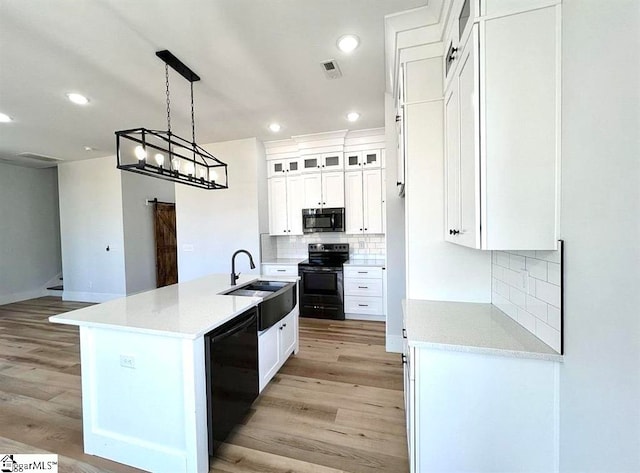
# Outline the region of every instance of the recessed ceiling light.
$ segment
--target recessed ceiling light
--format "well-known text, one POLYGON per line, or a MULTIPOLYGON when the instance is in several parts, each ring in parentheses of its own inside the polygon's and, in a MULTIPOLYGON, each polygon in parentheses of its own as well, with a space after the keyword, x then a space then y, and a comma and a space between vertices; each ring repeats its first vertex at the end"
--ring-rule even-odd
POLYGON ((337 42, 337 45, 340 50, 346 53, 350 53, 358 47, 359 43, 359 37, 352 34, 347 34, 349 35, 344 35, 339 38, 337 42))
POLYGON ((269 125, 269 129, 273 132, 279 132, 281 129, 281 125, 277 123, 272 123, 269 125))
POLYGON ((3 113, 0 113, 0 121, 1 123, 5 123, 12 122, 13 121, 11 117, 3 113))
POLYGON ((346 117, 348 121, 353 122, 357 121, 359 119, 360 115, 358 112, 351 112, 347 114, 346 117))
POLYGON ((84 150, 88 152, 90 151, 94 151, 94 148, 89 146, 85 146, 84 149, 84 150))
POLYGON ((88 98, 80 94, 76 93, 68 93, 66 94, 69 100, 74 103, 80 105, 85 105, 89 102, 88 98))

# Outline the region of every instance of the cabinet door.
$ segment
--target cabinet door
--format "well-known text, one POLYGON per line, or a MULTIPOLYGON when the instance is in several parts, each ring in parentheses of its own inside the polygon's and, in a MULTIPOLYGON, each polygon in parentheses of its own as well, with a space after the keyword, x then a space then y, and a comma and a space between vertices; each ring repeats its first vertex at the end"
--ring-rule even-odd
POLYGON ((321 155, 311 155, 302 158, 302 172, 308 172, 319 171, 321 168, 321 155))
POLYGON ((306 174, 302 176, 304 183, 302 194, 303 203, 302 208, 318 208, 322 207, 322 179, 320 173, 312 173, 310 174, 306 174))
POLYGON ((362 160, 364 168, 368 169, 369 168, 375 169, 381 167, 381 150, 371 150, 369 151, 364 151, 362 154, 362 160))
POLYGON ((300 158, 292 158, 287 160, 286 165, 286 171, 290 174, 288 175, 296 174, 302 172, 302 159, 300 158))
POLYGON ((345 207, 344 173, 341 170, 336 172, 322 172, 322 206, 328 208, 345 207))
POLYGON ((478 95, 479 76, 477 55, 478 51, 478 36, 477 25, 474 25, 459 60, 457 85, 459 94, 459 116, 460 190, 460 225, 457 243, 474 248, 480 248, 480 195, 479 191, 480 175, 479 134, 479 93, 478 95))
POLYGON ((363 189, 363 214, 364 232, 371 234, 379 234, 383 233, 382 213, 383 202, 382 204, 382 188, 381 169, 367 170, 362 171, 363 189))
POLYGON ((356 152, 345 153, 344 166, 345 170, 353 170, 360 169, 362 165, 362 151, 354 151, 356 152))
POLYGON ((287 235, 303 235, 302 224, 302 214, 304 191, 303 175, 295 175, 287 177, 287 208, 288 226, 287 235))
POLYGON ((295 314, 291 314, 286 317, 278 324, 280 334, 280 359, 284 362, 286 359, 294 350, 296 342, 296 321, 295 314))
POLYGON ((460 159, 459 148, 460 144, 459 123, 459 100, 458 85, 455 80, 445 97, 445 143, 446 147, 445 168, 445 196, 446 200, 445 219, 445 239, 453 242, 457 242, 457 235, 452 232, 459 232, 460 220, 460 159))
POLYGON ((268 177, 272 177, 281 176, 285 173, 287 168, 287 164, 286 160, 280 159, 278 160, 271 160, 267 162, 268 168, 268 177))
POLYGON ((271 235, 284 235, 288 234, 287 205, 287 181, 286 177, 275 177, 268 179, 269 213, 269 230, 271 235))
POLYGON ((259 382, 259 389, 261 392, 278 369, 280 364, 280 351, 279 342, 280 332, 278 324, 259 334, 258 339, 258 360, 259 382))
POLYGON ((321 160, 321 164, 323 171, 332 171, 343 170, 343 152, 337 153, 327 153, 322 155, 321 160))
POLYGON ((361 234, 363 230, 363 184, 361 171, 350 171, 344 173, 345 185, 345 232, 348 234, 361 234))

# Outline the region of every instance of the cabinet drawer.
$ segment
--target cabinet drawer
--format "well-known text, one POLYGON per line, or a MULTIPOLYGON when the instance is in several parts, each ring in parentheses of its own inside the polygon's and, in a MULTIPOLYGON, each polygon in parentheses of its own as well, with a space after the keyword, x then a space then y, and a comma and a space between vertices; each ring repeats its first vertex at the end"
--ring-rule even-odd
POLYGON ((344 268, 344 273, 345 279, 351 278, 366 279, 382 279, 382 267, 346 266, 344 268))
POLYGON ((359 279, 345 279, 344 283, 345 289, 345 295, 358 296, 363 296, 382 297, 382 279, 359 279))
POLYGON ((376 315, 384 315, 382 297, 370 297, 350 296, 346 295, 344 303, 344 313, 376 315))
POLYGON ((298 276, 298 269, 297 265, 276 265, 262 264, 262 274, 269 276, 298 276))

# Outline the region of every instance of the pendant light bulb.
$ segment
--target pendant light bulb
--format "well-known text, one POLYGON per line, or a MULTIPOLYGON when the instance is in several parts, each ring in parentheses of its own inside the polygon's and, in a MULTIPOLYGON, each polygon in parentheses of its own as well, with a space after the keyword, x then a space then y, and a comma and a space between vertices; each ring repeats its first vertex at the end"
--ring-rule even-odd
POLYGON ((158 166, 162 167, 164 164, 164 155, 157 153, 155 156, 155 160, 158 166))
POLYGON ((210 173, 210 177, 212 182, 214 182, 218 179, 218 175, 216 171, 215 170, 211 170, 210 173))
POLYGON ((178 158, 174 158, 172 161, 172 169, 177 172, 180 170, 180 161, 178 158))
POLYGON ((185 172, 187 175, 192 176, 194 173, 194 165, 191 163, 187 163, 185 166, 185 172))
POLYGON ((134 152, 136 156, 139 161, 143 161, 146 159, 147 155, 146 151, 145 150, 142 146, 138 145, 135 149, 134 152))

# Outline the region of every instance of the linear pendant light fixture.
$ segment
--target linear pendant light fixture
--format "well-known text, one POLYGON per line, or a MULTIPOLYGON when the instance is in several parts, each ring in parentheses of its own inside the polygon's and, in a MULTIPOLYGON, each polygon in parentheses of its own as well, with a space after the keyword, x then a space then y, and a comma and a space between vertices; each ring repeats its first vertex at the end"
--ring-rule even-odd
POLYGON ((167 117, 167 131, 152 130, 143 128, 116 131, 117 168, 123 170, 205 189, 228 189, 227 165, 198 145, 195 140, 195 123, 194 114, 193 83, 201 78, 177 58, 168 50, 155 52, 157 56, 165 62, 167 117), (171 126, 169 88, 169 66, 190 82, 191 96, 191 114, 192 136, 191 142, 172 133, 171 126))

